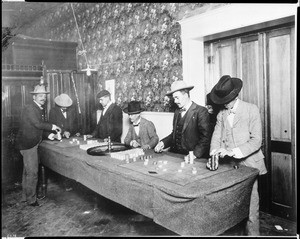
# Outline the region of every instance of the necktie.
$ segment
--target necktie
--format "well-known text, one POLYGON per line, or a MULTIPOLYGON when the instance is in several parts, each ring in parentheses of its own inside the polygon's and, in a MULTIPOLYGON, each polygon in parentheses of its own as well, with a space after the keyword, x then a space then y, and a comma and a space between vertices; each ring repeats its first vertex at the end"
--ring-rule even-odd
POLYGON ((133 124, 134 127, 138 127, 140 125, 138 124, 133 124))

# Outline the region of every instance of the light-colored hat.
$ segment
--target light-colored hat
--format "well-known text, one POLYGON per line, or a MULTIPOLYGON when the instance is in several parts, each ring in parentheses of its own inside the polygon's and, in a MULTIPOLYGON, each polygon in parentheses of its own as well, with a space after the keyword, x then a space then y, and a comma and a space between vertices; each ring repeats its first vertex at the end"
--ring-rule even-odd
POLYGON ((61 94, 54 99, 54 101, 58 106, 63 107, 68 107, 72 105, 73 103, 72 99, 66 94, 62 93, 64 94, 61 94))
POLYGON ((175 92, 178 91, 183 90, 185 89, 190 90, 194 88, 194 86, 188 86, 184 81, 180 80, 173 82, 171 86, 171 91, 167 92, 166 95, 169 96, 175 92))
POLYGON ((43 85, 36 85, 34 89, 35 90, 29 93, 34 94, 48 94, 51 92, 46 91, 46 87, 43 85))

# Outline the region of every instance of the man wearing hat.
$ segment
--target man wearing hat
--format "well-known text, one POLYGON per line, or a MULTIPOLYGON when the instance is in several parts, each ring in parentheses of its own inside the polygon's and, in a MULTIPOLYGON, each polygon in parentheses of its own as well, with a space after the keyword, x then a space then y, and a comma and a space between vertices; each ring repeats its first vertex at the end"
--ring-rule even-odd
MULTIPOLYGON (((49 122, 57 125, 62 129, 61 136, 67 138, 74 135, 76 134, 78 137, 80 134, 78 131, 78 124, 75 110, 71 107, 73 103, 72 99, 67 94, 63 93, 54 98, 55 106, 50 110, 49 115, 49 122)), ((52 133, 50 137, 57 137, 57 136, 53 134, 52 133)))
POLYGON ((88 137, 93 137, 102 139, 107 142, 109 136, 112 142, 121 142, 121 138, 123 126, 123 116, 122 109, 117 105, 111 101, 111 97, 110 92, 106 90, 102 90, 97 94, 97 98, 99 98, 99 103, 103 106, 103 110, 99 121, 95 129, 91 135, 88 135, 88 137))
MULTIPOLYGON (((212 137, 210 148, 210 155, 219 155, 222 161, 231 163, 238 167, 239 164, 259 169, 258 170, 260 175, 267 173, 264 161, 264 156, 261 151, 262 137, 262 132, 261 119, 258 107, 256 105, 245 102, 239 99, 238 95, 242 87, 243 83, 239 78, 234 78, 224 74, 220 79, 218 83, 212 88, 210 98, 215 104, 224 105, 225 109, 221 110, 217 116, 217 122, 212 137)), ((254 183, 252 190, 250 203, 249 216, 246 227, 246 233, 249 235, 255 236, 259 235, 259 200, 257 180, 254 183)), ((209 159, 207 166, 211 170, 211 163, 209 159)))
POLYGON ((171 134, 163 139, 156 145, 155 150, 157 152, 161 152, 165 148, 171 147, 170 151, 186 155, 189 154, 189 151, 193 151, 194 157, 200 158, 203 157, 208 157, 208 153, 210 142, 211 134, 209 114, 206 108, 202 106, 197 105, 196 103, 192 102, 189 95, 189 91, 195 87, 193 86, 189 86, 183 81, 179 80, 172 83, 171 87, 171 91, 165 94, 169 96, 172 95, 174 99, 174 102, 178 105, 179 109, 176 109, 174 113, 173 124, 173 130, 171 134))
POLYGON ((154 148, 158 142, 159 141, 154 124, 152 122, 141 117, 141 113, 143 110, 139 101, 132 101, 127 105, 129 106, 124 109, 124 112, 128 114, 130 119, 132 123, 129 128, 128 132, 124 140, 124 143, 131 146, 135 148, 140 147, 145 150, 154 148))
POLYGON ((37 199, 37 194, 36 192, 38 180, 38 171, 39 165, 37 148, 42 140, 43 131, 61 131, 60 127, 54 124, 49 123, 44 121, 44 111, 43 106, 46 101, 46 94, 50 94, 46 90, 44 85, 38 85, 34 88, 34 92, 30 92, 33 96, 33 101, 31 105, 26 105, 23 109, 21 113, 20 122, 20 127, 16 139, 16 144, 23 158, 24 165, 23 169, 22 188, 22 201, 31 206, 39 206, 37 199))

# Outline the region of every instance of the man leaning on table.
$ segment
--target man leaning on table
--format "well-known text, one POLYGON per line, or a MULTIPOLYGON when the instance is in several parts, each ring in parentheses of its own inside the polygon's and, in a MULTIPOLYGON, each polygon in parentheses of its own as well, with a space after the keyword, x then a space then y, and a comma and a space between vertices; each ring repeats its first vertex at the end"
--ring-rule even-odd
POLYGON ((171 87, 171 91, 166 94, 168 96, 172 95, 176 104, 177 104, 179 108, 175 110, 174 114, 173 123, 173 129, 170 135, 161 140, 155 147, 155 152, 162 152, 163 149, 170 147, 170 151, 181 154, 188 155, 189 151, 193 151, 194 157, 200 158, 203 157, 208 157, 208 153, 209 149, 211 136, 210 117, 208 112, 206 108, 202 106, 198 105, 191 100, 189 93, 194 87, 194 86, 187 85, 184 81, 180 80, 172 83, 171 87))
MULTIPOLYGON (((261 151, 262 135, 261 119, 258 107, 256 105, 245 102, 239 99, 238 95, 242 87, 243 83, 241 79, 232 77, 225 75, 220 78, 219 82, 215 85, 211 91, 211 99, 215 104, 224 105, 224 109, 219 112, 217 116, 217 122, 212 137, 210 149, 210 156, 219 155, 220 160, 238 165, 240 164, 258 169, 260 175, 267 173, 264 161, 264 156, 261 151)), ((250 203, 249 216, 246 227, 246 235, 255 236, 259 235, 259 206, 258 183, 256 178, 252 189, 250 203)), ((211 169, 211 160, 209 160, 207 164, 207 168, 211 169)))

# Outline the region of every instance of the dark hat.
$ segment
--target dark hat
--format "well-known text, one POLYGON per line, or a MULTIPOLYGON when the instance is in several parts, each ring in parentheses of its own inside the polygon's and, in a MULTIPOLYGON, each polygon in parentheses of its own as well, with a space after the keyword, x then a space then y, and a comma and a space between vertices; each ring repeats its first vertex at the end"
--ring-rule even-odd
POLYGON ((127 107, 126 108, 125 107, 123 111, 128 114, 137 114, 145 110, 141 108, 141 105, 139 101, 132 101, 130 102, 129 102, 127 107))
POLYGON ((169 96, 173 94, 174 92, 186 89, 189 90, 193 89, 195 87, 191 85, 187 85, 184 81, 180 80, 176 81, 174 81, 171 86, 171 91, 167 92, 166 95, 169 96))
POLYGON ((230 77, 229 75, 225 75, 220 78, 220 79, 218 83, 214 86, 210 93, 210 97, 212 101, 216 104, 226 104, 233 100, 239 93, 243 85, 242 79, 230 77))
POLYGON ((100 98, 107 95, 110 95, 110 92, 106 90, 104 90, 100 91, 97 95, 97 98, 100 98))

